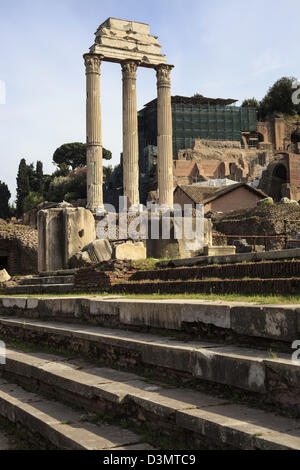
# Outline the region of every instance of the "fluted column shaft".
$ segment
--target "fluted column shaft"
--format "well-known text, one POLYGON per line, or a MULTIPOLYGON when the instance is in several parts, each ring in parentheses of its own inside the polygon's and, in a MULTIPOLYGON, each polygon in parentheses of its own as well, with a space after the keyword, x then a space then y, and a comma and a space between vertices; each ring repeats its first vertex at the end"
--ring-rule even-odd
POLYGON ((172 119, 171 96, 171 86, 170 73, 173 66, 162 64, 156 67, 157 83, 157 128, 158 132, 157 141, 157 162, 158 180, 159 202, 160 206, 167 207, 173 207, 173 163, 172 130, 172 119))
POLYGON ((124 194, 127 198, 128 207, 139 205, 139 179, 138 156, 138 132, 137 109, 136 84, 136 71, 138 66, 136 62, 128 60, 122 63, 123 95, 123 178, 124 194))
POLYGON ((86 114, 87 158, 87 208, 93 211, 103 207, 103 190, 102 186, 103 182, 102 153, 102 135, 101 116, 100 93, 100 73, 101 57, 94 54, 85 54, 84 56, 86 71, 86 114))

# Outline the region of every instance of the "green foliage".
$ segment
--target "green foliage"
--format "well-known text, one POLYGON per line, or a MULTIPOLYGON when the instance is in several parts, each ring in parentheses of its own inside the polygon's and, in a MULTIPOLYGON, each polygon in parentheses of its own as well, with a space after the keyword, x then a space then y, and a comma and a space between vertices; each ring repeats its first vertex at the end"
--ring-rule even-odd
POLYGON ((3 182, 0 181, 0 218, 4 219, 8 218, 10 214, 9 201, 11 194, 9 190, 7 185, 3 182))
POLYGON ((16 206, 13 204, 9 203, 8 205, 9 209, 9 217, 16 217, 16 206))
POLYGON ((66 202, 70 202, 70 201, 78 199, 78 196, 76 192, 69 192, 64 195, 64 199, 66 202))
POLYGON ((293 116, 300 114, 300 105, 293 104, 292 95, 297 89, 293 88, 293 83, 297 80, 293 77, 282 77, 273 84, 260 102, 255 98, 245 99, 242 104, 242 107, 253 107, 257 108, 258 114, 258 118, 263 120, 277 113, 281 113, 286 115, 293 116))
POLYGON ((17 178, 17 190, 16 211, 16 215, 19 217, 25 212, 35 207, 34 203, 39 204, 43 199, 43 195, 45 182, 47 181, 43 174, 43 165, 41 161, 37 161, 35 168, 33 163, 27 164, 24 158, 20 160, 19 168, 17 178), (26 208, 25 205, 25 199, 26 201, 26 208))
POLYGON ((70 173, 70 169, 68 165, 64 162, 58 165, 58 169, 51 175, 52 179, 56 177, 62 176, 66 176, 70 173))
POLYGON ((243 101, 241 106, 244 107, 251 107, 256 108, 258 109, 260 105, 258 100, 257 100, 253 97, 254 98, 246 99, 243 101))
POLYGON ((43 196, 40 193, 32 191, 24 198, 23 204, 23 208, 24 212, 26 212, 33 209, 39 205, 43 200, 43 196))
POLYGON ((53 162, 59 166, 64 163, 72 168, 73 170, 78 167, 84 166, 86 163, 86 145, 82 143, 78 142, 68 143, 64 144, 58 148, 56 150, 53 155, 53 162))
POLYGON ((103 182, 104 184, 108 184, 113 173, 113 169, 111 165, 106 166, 108 167, 103 167, 103 182))
POLYGON ((55 202, 60 202, 63 200, 70 200, 75 199, 86 198, 86 174, 80 174, 75 176, 59 176, 54 178, 50 184, 49 188, 49 192, 47 194, 47 200, 55 202))
POLYGON ((118 164, 113 168, 109 178, 109 182, 108 182, 110 190, 111 189, 122 188, 123 184, 123 169, 121 164, 118 164))
POLYGON ((23 205, 25 197, 29 194, 30 190, 30 171, 31 171, 28 167, 26 163, 26 161, 23 157, 20 162, 17 177, 17 198, 16 202, 17 216, 20 217, 23 213, 24 212, 23 205))
MULTIPOLYGON (((79 142, 75 142, 73 143, 68 143, 64 144, 57 148, 53 155, 53 162, 59 166, 63 164, 67 165, 67 167, 71 167, 73 171, 75 168, 82 167, 86 165, 86 154, 87 148, 86 144, 79 142)), ((103 159, 110 160, 112 157, 112 153, 108 150, 103 147, 103 159)))
POLYGON ((275 113, 281 113, 290 115, 294 115, 300 112, 300 105, 297 105, 292 102, 292 95, 295 90, 292 85, 296 79, 292 77, 283 77, 274 83, 272 87, 270 87, 267 93, 260 103, 260 113, 263 119, 275 113))
POLYGON ((266 201, 262 201, 261 204, 261 205, 265 206, 269 206, 274 204, 275 203, 270 200, 264 200, 266 201))
POLYGON ((103 159, 107 160, 111 160, 112 156, 112 155, 111 151, 108 150, 103 147, 103 159))
POLYGON ((43 164, 41 161, 37 161, 36 166, 36 168, 34 176, 34 183, 33 187, 34 191, 41 195, 43 194, 44 186, 43 164))

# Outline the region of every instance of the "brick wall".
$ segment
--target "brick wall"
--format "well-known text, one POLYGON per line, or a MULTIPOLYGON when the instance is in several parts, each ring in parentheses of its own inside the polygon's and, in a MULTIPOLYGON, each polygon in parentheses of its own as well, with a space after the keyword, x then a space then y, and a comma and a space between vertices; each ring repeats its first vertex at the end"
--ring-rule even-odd
POLYGON ((0 240, 0 252, 7 255, 7 270, 10 275, 19 275, 32 274, 37 272, 37 266, 33 265, 33 260, 23 251, 25 250, 20 250, 15 241, 11 240, 0 240))
POLYGON ((201 279, 210 277, 214 278, 231 279, 235 278, 238 279, 247 277, 254 278, 277 278, 300 277, 300 261, 273 261, 275 262, 252 263, 243 263, 213 266, 206 266, 179 268, 160 269, 145 271, 136 271, 129 279, 133 281, 138 280, 155 280, 159 279, 164 281, 173 280, 201 279))
POLYGON ((300 188, 300 155, 294 154, 289 154, 288 162, 289 166, 289 181, 291 185, 295 186, 300 188))

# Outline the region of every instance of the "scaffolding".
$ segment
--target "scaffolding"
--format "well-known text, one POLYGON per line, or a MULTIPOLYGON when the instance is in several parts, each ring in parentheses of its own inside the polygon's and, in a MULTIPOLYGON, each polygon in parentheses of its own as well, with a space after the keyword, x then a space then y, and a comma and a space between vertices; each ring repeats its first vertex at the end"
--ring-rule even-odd
MULTIPOLYGON (((255 108, 231 106, 226 103, 233 103, 235 100, 209 99, 202 98, 196 99, 184 97, 172 97, 173 148, 173 158, 176 158, 179 150, 189 148, 193 148, 195 139, 219 140, 236 141, 241 142, 242 132, 248 131, 252 132, 257 130, 257 112, 255 108)), ((142 159, 143 149, 149 145, 157 146, 157 99, 149 103, 138 113, 139 131, 139 151, 142 159)))

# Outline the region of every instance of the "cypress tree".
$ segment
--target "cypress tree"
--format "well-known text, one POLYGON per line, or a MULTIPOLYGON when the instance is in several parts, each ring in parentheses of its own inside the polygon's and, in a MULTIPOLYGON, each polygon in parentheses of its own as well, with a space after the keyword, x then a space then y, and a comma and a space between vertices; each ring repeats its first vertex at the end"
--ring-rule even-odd
POLYGON ((44 164, 40 161, 37 161, 36 165, 35 176, 35 188, 30 188, 33 189, 34 189, 34 191, 42 195, 43 195, 44 185, 43 165, 44 164))
POLYGON ((9 217, 10 213, 9 204, 9 200, 11 196, 11 194, 9 190, 7 185, 3 182, 0 181, 0 218, 5 219, 9 217))
POLYGON ((23 205, 25 197, 29 194, 30 190, 29 174, 28 167, 26 163, 26 161, 23 157, 20 162, 17 177, 17 196, 16 203, 17 215, 18 217, 22 216, 23 212, 23 205))

